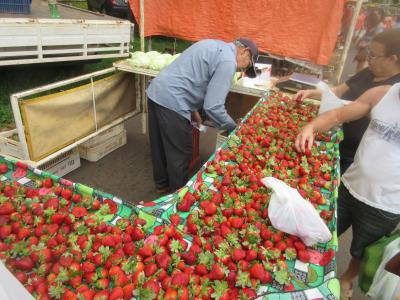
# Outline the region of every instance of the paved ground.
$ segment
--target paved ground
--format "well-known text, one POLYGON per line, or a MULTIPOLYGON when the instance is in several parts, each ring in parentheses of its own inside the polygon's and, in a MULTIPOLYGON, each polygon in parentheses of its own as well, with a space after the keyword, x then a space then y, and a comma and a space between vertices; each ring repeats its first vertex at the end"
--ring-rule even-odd
MULTIPOLYGON (((74 181, 86 184, 90 186, 107 192, 134 203, 156 199, 158 196, 154 189, 152 178, 150 152, 149 148, 148 137, 140 133, 140 117, 136 117, 126 122, 126 126, 128 134, 128 140, 127 145, 118 149, 102 159, 95 163, 81 160, 82 166, 65 177, 74 181)), ((350 258, 348 251, 350 246, 351 232, 347 231, 339 240, 340 249, 337 256, 338 262, 338 274, 341 274, 345 269, 350 258)), ((200 141, 200 145, 201 161, 198 167, 204 162, 215 149, 215 142, 216 134, 215 130, 209 130, 207 133, 202 135, 200 141)), ((345 68, 342 80, 346 80, 350 74, 354 74, 354 66, 350 62, 345 68)), ((367 299, 356 286, 352 300, 362 300, 367 299)), ((351 52, 349 57, 353 57, 351 52)))

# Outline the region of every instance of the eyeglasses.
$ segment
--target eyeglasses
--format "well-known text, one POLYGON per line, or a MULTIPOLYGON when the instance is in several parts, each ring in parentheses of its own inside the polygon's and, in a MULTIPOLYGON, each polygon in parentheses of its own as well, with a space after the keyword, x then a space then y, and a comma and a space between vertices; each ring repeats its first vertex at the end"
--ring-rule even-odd
POLYGON ((383 57, 386 57, 386 55, 376 55, 372 52, 371 52, 370 48, 366 48, 367 58, 372 60, 383 57))
POLYGON ((249 49, 246 49, 249 51, 246 51, 246 56, 247 56, 249 60, 249 65, 248 63, 247 67, 243 68, 241 68, 241 72, 245 73, 253 64, 253 59, 251 53, 249 49))

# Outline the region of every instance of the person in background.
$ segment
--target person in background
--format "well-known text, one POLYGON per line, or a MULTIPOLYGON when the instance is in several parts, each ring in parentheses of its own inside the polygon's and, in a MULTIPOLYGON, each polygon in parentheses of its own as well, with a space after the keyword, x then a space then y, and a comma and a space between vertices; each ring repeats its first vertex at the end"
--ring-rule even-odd
MULTIPOLYGON (((367 49, 368 67, 357 73, 346 82, 332 88, 336 96, 342 99, 353 101, 359 97, 367 90, 374 87, 382 85, 392 85, 400 81, 400 29, 394 29, 380 33, 376 35, 367 49)), ((341 173, 343 174, 353 161, 356 151, 369 122, 367 117, 360 118, 362 119, 343 124, 344 138, 340 145, 340 155, 341 173)), ((296 97, 305 98, 320 98, 321 93, 318 89, 312 90, 302 90, 297 93, 296 97)))
POLYGON ((230 43, 217 40, 203 40, 196 43, 184 51, 176 60, 161 71, 157 77, 152 80, 147 90, 149 115, 149 132, 153 169, 153 176, 157 191, 163 193, 180 188, 185 185, 188 179, 190 162, 192 153, 192 121, 200 125, 202 121, 198 111, 202 109, 218 128, 230 131, 236 128, 236 123, 228 114, 224 106, 226 97, 231 86, 232 79, 236 71, 244 71, 248 76, 253 78, 256 76, 254 64, 258 56, 258 50, 254 42, 246 38, 240 38, 230 43))
POLYGON ((350 251, 352 257, 347 269, 340 278, 341 292, 341 300, 349 300, 352 294, 352 282, 358 274, 365 247, 393 231, 400 222, 400 122, 400 82, 391 87, 387 85, 376 87, 367 91, 350 104, 340 108, 332 110, 322 114, 302 128, 295 142, 296 150, 304 152, 312 147, 315 133, 326 131, 335 126, 370 115, 371 122, 362 139, 353 162, 342 177, 342 183, 339 188, 337 219, 337 232, 339 236, 351 226, 353 233, 350 251))
POLYGON ((367 48, 374 36, 379 33, 384 31, 384 25, 383 20, 384 22, 385 15, 383 10, 378 8, 374 8, 366 17, 364 24, 365 24, 365 30, 364 28, 363 33, 359 38, 359 39, 356 43, 358 51, 354 59, 357 63, 356 70, 357 72, 361 70, 366 67, 367 67, 368 63, 367 56, 367 48))
POLYGON ((364 28, 364 25, 366 17, 366 13, 364 8, 362 7, 355 26, 354 39, 352 40, 356 41, 360 39, 364 28))

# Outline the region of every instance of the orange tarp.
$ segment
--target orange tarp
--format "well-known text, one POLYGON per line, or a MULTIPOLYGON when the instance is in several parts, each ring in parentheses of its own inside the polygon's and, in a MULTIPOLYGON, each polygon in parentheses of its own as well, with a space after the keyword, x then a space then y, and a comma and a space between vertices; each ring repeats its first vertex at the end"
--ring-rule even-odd
MULTIPOLYGON (((322 65, 328 64, 331 55, 335 46, 343 12, 344 0, 208 0, 144 0, 144 28, 145 36, 162 35, 194 41, 209 38, 231 41, 240 36, 248 37, 254 40, 260 49, 272 54, 310 61, 322 65)), ((139 24, 140 22, 140 0, 129 0, 130 6, 139 24)))

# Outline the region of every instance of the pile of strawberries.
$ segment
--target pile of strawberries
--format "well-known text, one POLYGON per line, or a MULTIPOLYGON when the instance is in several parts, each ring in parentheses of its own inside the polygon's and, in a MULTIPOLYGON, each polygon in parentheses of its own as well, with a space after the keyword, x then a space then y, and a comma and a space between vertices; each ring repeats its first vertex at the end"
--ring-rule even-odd
MULTIPOLYGON (((196 191, 186 193, 177 204, 177 211, 190 212, 187 219, 182 219, 178 213, 170 215, 170 224, 157 226, 150 231, 144 220, 133 215, 130 219, 119 218, 114 227, 104 222, 106 216, 117 212, 117 205, 109 199, 102 201, 81 195, 47 178, 39 183, 36 189, 14 183, 0 183, 0 258, 35 298, 42 299, 135 299, 253 299, 259 287, 274 281, 282 286, 284 291, 293 291, 292 275, 288 269, 287 260, 299 259, 306 263, 310 261, 310 251, 299 238, 276 230, 271 224, 268 217, 268 207, 271 191, 261 184, 260 179, 267 176, 274 176, 294 187, 319 210, 322 218, 330 222, 333 215, 333 206, 322 196, 321 189, 332 190, 335 184, 331 177, 334 160, 322 145, 305 155, 295 152, 293 145, 299 127, 316 115, 313 107, 293 103, 287 98, 278 94, 267 104, 260 105, 229 142, 229 149, 219 151, 213 161, 208 164, 206 172, 216 178, 211 188, 200 182, 196 191), (178 230, 178 225, 184 226, 182 231, 178 230)), ((335 254, 328 249, 321 257, 318 263, 324 265, 330 262, 335 254)), ((0 173, 7 173, 7 165, 0 165, 0 173)), ((326 137, 320 136, 325 142, 331 141, 326 137)))

